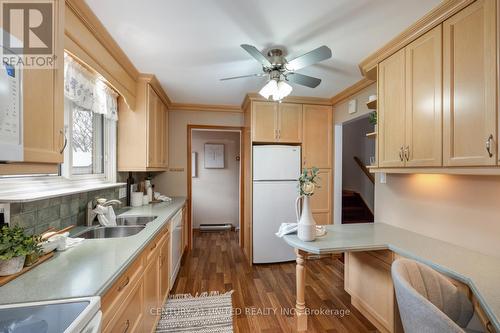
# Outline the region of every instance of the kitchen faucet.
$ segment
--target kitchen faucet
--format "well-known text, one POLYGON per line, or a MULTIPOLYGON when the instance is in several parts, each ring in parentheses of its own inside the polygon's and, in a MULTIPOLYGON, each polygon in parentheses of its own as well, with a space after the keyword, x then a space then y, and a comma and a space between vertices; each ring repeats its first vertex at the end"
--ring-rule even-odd
POLYGON ((108 200, 104 198, 98 198, 96 203, 94 206, 94 200, 89 201, 87 204, 87 226, 92 226, 97 214, 93 211, 97 205, 99 205, 105 207, 112 205, 122 205, 121 201, 116 199, 108 200))

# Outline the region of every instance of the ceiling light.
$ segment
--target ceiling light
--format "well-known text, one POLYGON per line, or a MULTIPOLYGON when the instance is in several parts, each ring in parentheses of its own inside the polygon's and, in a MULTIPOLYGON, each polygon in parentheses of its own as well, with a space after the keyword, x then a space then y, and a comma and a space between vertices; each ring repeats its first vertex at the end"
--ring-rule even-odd
POLYGON ((278 89, 278 84, 276 80, 272 79, 263 87, 262 88, 259 92, 260 95, 267 99, 272 95, 276 94, 275 93, 278 89))
POLYGON ((293 88, 286 82, 281 80, 271 79, 259 92, 260 95, 267 99, 271 96, 274 101, 280 101, 291 93, 293 88))

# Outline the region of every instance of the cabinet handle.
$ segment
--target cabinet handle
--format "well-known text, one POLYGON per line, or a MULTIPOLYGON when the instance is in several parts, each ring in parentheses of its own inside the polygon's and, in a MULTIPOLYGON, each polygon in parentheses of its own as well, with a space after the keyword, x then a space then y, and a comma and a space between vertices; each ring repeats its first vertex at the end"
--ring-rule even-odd
POLYGON ((401 162, 405 161, 404 160, 403 153, 403 146, 401 146, 399 152, 399 157, 401 162))
POLYGON ((493 157, 493 153, 491 152, 492 144, 493 139, 494 139, 492 134, 490 134, 490 135, 486 141, 486 149, 490 158, 493 157))
POLYGON ((407 147, 404 149, 404 158, 405 156, 406 161, 409 161, 409 146, 405 146, 407 147))
POLYGON ((127 319, 125 323, 125 327, 124 328, 123 333, 126 333, 128 330, 130 326, 130 320, 127 319))
POLYGON ((65 129, 60 129, 60 134, 63 136, 64 140, 62 148, 60 149, 60 153, 61 155, 64 151, 66 147, 68 142, 65 129))
POLYGON ((129 284, 130 280, 128 276, 127 276, 123 284, 119 286, 118 291, 119 292, 120 292, 129 284))
POLYGON ((154 243, 154 244, 150 249, 150 251, 152 251, 156 248, 157 244, 158 243, 154 243))

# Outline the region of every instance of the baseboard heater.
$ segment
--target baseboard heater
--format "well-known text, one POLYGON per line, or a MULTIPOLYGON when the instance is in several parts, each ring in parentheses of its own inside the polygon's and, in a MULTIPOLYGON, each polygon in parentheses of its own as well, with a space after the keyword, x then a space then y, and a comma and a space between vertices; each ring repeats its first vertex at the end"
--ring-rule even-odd
POLYGON ((232 228, 232 224, 228 223, 226 224, 200 224, 199 230, 203 232, 218 231, 224 231, 231 230, 232 228))

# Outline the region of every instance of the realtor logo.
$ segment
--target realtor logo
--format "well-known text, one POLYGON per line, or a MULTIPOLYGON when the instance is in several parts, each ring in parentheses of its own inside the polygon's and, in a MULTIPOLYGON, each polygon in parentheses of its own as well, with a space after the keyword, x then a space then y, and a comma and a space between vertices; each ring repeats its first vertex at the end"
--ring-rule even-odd
POLYGON ((22 0, 0 0, 1 4, 2 33, 3 57, 3 61, 17 67, 13 62, 15 57, 10 57, 8 53, 19 56, 17 60, 23 67, 36 67, 43 68, 52 67, 55 59, 54 52, 53 30, 54 28, 54 5, 53 0, 30 1, 22 0))

